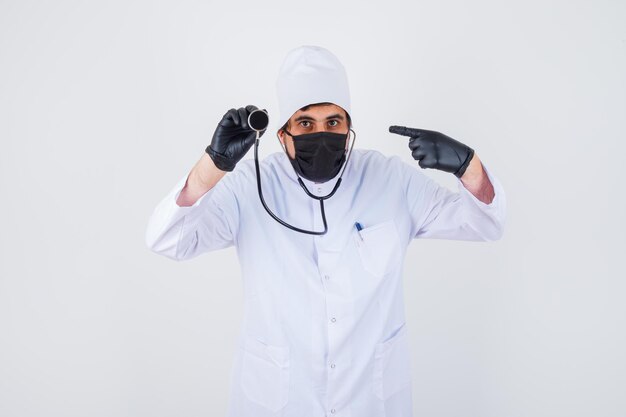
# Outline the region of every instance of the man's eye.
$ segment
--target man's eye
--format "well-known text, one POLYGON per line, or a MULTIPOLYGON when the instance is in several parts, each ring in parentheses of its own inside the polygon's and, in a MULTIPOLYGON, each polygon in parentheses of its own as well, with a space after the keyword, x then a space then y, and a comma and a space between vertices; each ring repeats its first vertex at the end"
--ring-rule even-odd
POLYGON ((311 123, 308 121, 301 121, 301 122, 300 124, 304 127, 308 127, 308 125, 302 125, 305 123, 311 123))
POLYGON ((339 123, 338 120, 332 120, 328 122, 331 123, 336 123, 334 124, 330 125, 334 127, 339 123))

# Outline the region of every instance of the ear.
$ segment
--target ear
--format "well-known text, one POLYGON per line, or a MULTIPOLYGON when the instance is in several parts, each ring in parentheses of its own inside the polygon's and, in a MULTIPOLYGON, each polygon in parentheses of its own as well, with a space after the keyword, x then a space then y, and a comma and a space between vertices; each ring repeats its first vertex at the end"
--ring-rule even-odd
POLYGON ((285 152, 287 152, 286 145, 285 145, 283 137, 279 134, 283 133, 284 134, 280 129, 276 134, 278 138, 281 145, 281 146, 285 152))

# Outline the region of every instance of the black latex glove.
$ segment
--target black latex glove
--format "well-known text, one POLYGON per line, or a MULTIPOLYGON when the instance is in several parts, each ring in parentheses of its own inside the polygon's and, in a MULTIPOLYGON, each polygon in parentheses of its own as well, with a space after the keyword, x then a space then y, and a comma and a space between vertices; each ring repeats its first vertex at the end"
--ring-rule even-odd
MULTIPOLYGON (((245 108, 241 107, 238 110, 233 108, 226 112, 221 120, 218 124, 213 136, 210 144, 205 151, 211 157, 217 168, 223 171, 233 171, 236 165, 254 144, 256 139, 256 131, 250 128, 248 124, 248 117, 251 112, 258 109, 255 105, 247 105, 245 108)), ((260 132, 260 138, 266 131, 264 130, 260 132)))
POLYGON ((466 145, 439 132, 393 125, 389 127, 389 132, 411 137, 408 144, 414 159, 418 161, 421 168, 433 168, 452 173, 459 178, 463 175, 469 164, 474 154, 474 150, 466 145))

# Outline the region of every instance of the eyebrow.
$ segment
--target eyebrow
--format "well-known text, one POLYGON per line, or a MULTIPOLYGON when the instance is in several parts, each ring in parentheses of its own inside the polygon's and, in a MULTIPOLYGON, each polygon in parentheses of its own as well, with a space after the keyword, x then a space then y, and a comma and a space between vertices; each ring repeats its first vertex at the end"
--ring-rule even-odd
MULTIPOLYGON (((306 115, 302 115, 293 120, 296 122, 303 120, 315 121, 315 119, 310 116, 306 115)), ((335 119, 339 119, 344 120, 344 117, 340 114, 334 114, 327 117, 326 116, 326 120, 335 119)))

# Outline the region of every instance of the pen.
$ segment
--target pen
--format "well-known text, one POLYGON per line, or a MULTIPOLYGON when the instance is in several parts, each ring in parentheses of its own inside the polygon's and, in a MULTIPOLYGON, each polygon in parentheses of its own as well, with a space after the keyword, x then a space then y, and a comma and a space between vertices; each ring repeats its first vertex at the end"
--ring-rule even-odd
POLYGON ((361 223, 357 222, 356 221, 355 226, 357 230, 357 232, 361 240, 363 241, 363 238, 360 232, 362 229, 361 223))

